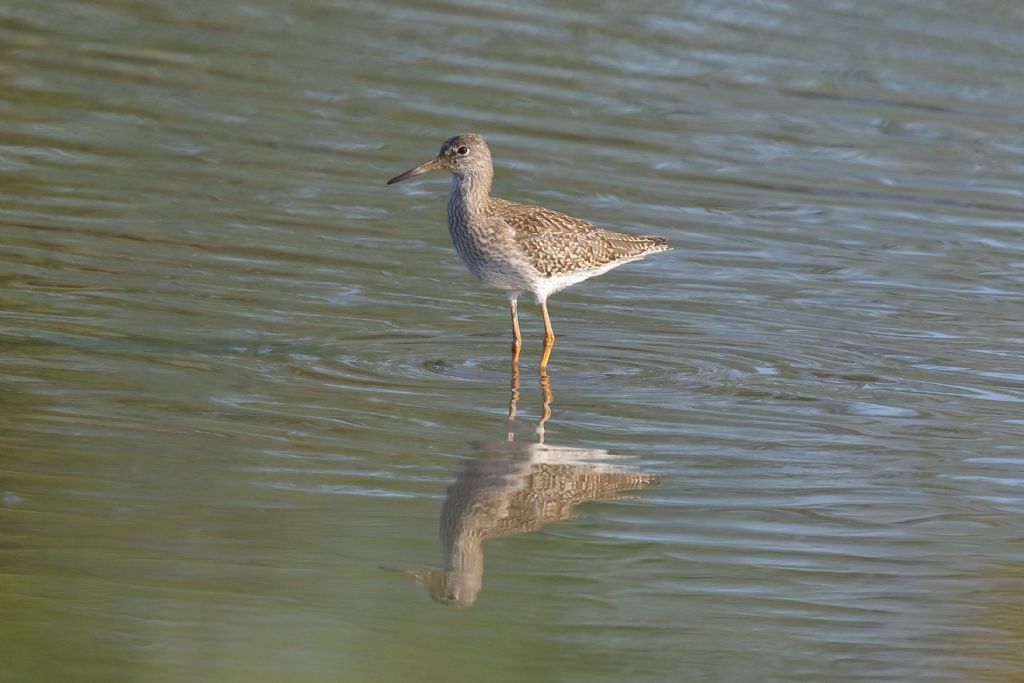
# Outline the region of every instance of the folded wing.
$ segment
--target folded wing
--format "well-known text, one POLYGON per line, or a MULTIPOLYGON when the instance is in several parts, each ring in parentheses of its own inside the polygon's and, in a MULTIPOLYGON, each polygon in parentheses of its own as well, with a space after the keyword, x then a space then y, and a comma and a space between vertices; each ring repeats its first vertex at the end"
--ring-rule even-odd
POLYGON ((550 276, 582 270, 599 268, 620 260, 631 260, 652 253, 669 249, 666 239, 661 237, 619 233, 599 228, 583 220, 555 211, 532 205, 519 204, 495 198, 490 198, 495 211, 514 230, 516 243, 537 269, 546 276, 550 276))

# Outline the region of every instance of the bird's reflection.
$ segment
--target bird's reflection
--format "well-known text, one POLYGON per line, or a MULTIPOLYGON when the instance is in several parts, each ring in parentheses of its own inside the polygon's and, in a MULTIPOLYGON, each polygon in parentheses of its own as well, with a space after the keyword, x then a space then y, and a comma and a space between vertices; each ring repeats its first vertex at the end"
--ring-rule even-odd
POLYGON ((469 607, 475 602, 482 587, 484 567, 483 542, 489 539, 534 531, 546 523, 571 518, 574 506, 589 500, 614 498, 626 491, 648 487, 657 483, 656 477, 621 463, 626 457, 612 454, 604 450, 551 445, 544 442, 544 425, 550 417, 553 398, 550 381, 546 373, 540 375, 542 410, 531 434, 517 440, 516 408, 519 395, 519 376, 513 365, 508 428, 505 439, 480 445, 482 455, 467 465, 448 489, 440 520, 440 535, 443 553, 444 570, 412 573, 434 599, 448 606, 469 607))

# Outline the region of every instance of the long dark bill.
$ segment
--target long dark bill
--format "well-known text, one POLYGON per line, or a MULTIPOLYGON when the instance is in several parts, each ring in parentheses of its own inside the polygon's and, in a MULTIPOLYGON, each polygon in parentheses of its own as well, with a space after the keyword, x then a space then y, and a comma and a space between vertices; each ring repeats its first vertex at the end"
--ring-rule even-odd
POLYGON ((435 170, 440 170, 444 168, 442 157, 436 157, 387 181, 388 186, 415 176, 435 170))

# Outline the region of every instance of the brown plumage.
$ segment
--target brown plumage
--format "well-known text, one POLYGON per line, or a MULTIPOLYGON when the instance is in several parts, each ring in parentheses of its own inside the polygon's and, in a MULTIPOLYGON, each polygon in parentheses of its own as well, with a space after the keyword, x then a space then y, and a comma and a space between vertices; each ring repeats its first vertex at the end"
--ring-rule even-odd
POLYGON ((448 488, 440 519, 440 532, 444 564, 444 570, 413 573, 435 600, 452 607, 468 607, 476 601, 483 584, 484 562, 483 541, 531 532, 548 523, 573 518, 575 506, 588 501, 621 499, 627 491, 647 488, 659 484, 656 476, 616 462, 625 459, 605 451, 512 442, 500 442, 488 446, 495 453, 471 462, 448 488))
POLYGON ((662 237, 619 233, 597 227, 588 222, 557 211, 534 205, 521 204, 489 196, 488 212, 499 217, 514 230, 516 243, 537 270, 546 277, 569 274, 584 269, 597 268, 624 259, 630 259, 668 249, 667 240, 662 237))
POLYGON ((470 271, 486 283, 507 292, 513 321, 513 363, 517 361, 521 345, 517 309, 518 296, 525 291, 533 292, 541 306, 545 324, 544 347, 540 363, 542 373, 546 367, 555 339, 545 301, 553 293, 618 266, 670 248, 663 237, 625 234, 599 228, 583 220, 539 206, 519 204, 490 196, 493 167, 489 148, 481 135, 467 134, 445 140, 438 156, 388 181, 392 184, 432 170, 449 170, 453 175, 448 204, 448 227, 456 250, 470 271))

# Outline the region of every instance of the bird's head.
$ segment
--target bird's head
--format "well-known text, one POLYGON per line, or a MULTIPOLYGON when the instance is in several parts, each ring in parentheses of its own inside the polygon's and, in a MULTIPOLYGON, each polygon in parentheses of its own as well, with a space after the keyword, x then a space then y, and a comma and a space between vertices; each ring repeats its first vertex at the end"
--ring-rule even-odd
POLYGON ((443 142, 438 156, 391 179, 386 183, 390 185, 433 170, 447 170, 459 177, 486 175, 492 173, 492 163, 489 149, 483 137, 479 135, 470 133, 453 137, 443 142))
POLYGON ((424 586, 434 600, 448 607, 463 608, 473 606, 480 592, 482 585, 482 575, 476 572, 438 571, 414 572, 410 573, 418 583, 424 586))

